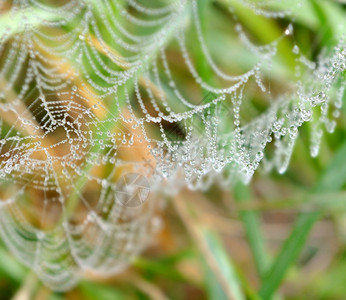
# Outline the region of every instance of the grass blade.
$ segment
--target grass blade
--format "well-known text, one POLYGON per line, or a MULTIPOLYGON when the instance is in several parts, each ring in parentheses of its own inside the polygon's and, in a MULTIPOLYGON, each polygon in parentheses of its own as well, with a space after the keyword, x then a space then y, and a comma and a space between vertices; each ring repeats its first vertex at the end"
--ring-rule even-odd
POLYGON ((318 212, 313 212, 311 213, 304 213, 299 216, 288 239, 285 242, 280 252, 276 258, 267 277, 264 281, 259 293, 263 299, 271 299, 271 298, 279 286, 283 279, 288 269, 296 260, 305 244, 309 233, 314 224, 318 220, 319 214, 318 212))
MULTIPOLYGON (((244 210, 240 212, 240 216, 246 232, 246 236, 255 262, 256 268, 261 279, 266 273, 270 264, 269 257, 265 248, 265 244, 264 240, 263 235, 260 228, 260 221, 258 213, 252 210, 246 211, 244 210)), ((235 200, 239 203, 243 203, 251 200, 251 196, 249 188, 240 182, 234 189, 234 194, 235 200)))
POLYGON ((189 204, 180 197, 176 197, 173 202, 178 213, 191 235, 202 254, 208 267, 215 276, 208 276, 208 278, 215 278, 208 282, 209 293, 217 295, 220 297, 224 296, 225 299, 238 300, 245 300, 245 296, 243 294, 233 267, 227 253, 215 233, 199 223, 196 217, 196 213, 191 205, 187 206, 189 204))
MULTIPOLYGON (((302 213, 296 222, 289 237, 284 243, 280 252, 277 256, 266 279, 263 284, 260 290, 260 294, 263 299, 270 299, 281 283, 288 269, 296 260, 305 244, 309 233, 313 226, 320 216, 322 212, 309 212, 307 213, 302 213)), ((346 182, 346 160, 344 159, 346 154, 346 143, 344 143, 337 152, 333 159, 319 180, 317 186, 313 189, 313 193, 330 192, 338 191, 346 182)))
MULTIPOLYGON (((199 229, 201 236, 204 240, 209 250, 212 254, 218 266, 219 271, 221 272, 223 277, 229 286, 229 289, 232 290, 233 295, 233 299, 240 300, 245 299, 241 291, 239 281, 238 283, 237 275, 229 258, 227 253, 224 248, 221 242, 217 236, 214 232, 206 228, 201 227, 199 229)), ((228 299, 228 298, 213 274, 212 269, 207 267, 205 268, 206 272, 206 282, 209 294, 211 299, 228 299)))

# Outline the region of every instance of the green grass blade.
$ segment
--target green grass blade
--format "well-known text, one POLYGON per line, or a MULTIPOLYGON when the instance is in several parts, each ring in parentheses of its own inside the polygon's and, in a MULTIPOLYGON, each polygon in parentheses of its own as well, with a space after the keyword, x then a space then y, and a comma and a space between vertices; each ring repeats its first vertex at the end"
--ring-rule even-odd
MULTIPOLYGON (((218 271, 220 271, 224 280, 225 284, 227 284, 232 292, 233 296, 232 300, 246 300, 241 290, 237 275, 227 253, 224 248, 221 242, 217 236, 214 232, 208 229, 201 227, 199 229, 201 236, 204 240, 218 267, 218 271)), ((210 298, 211 299, 229 299, 226 295, 218 280, 214 277, 216 276, 209 266, 205 262, 206 280, 206 284, 210 298)))
POLYGON ((197 211, 198 208, 189 204, 181 197, 177 197, 174 201, 175 207, 181 219, 187 228, 201 253, 203 256, 203 262, 207 267, 206 271, 207 289, 212 299, 218 299, 245 300, 238 278, 227 252, 224 248, 222 243, 215 232, 199 223, 197 211))
MULTIPOLYGON (((257 271, 261 278, 265 275, 268 269, 270 263, 268 254, 265 248, 265 244, 263 236, 260 225, 260 219, 258 213, 252 210, 246 211, 244 210, 240 212, 240 216, 245 229, 247 239, 254 259, 257 271)), ((251 196, 249 188, 240 182, 234 189, 234 194, 235 200, 239 203, 243 203, 251 200, 251 196)))
POLYGON ((264 299, 271 299, 271 298, 281 283, 289 267, 295 262, 301 251, 304 246, 307 239, 310 231, 313 226, 318 219, 320 213, 314 212, 310 213, 304 213, 299 216, 288 239, 285 242, 272 267, 259 292, 260 296, 264 299))
POLYGON ((81 293, 83 296, 85 300, 91 300, 95 299, 104 300, 116 300, 127 299, 126 294, 116 289, 106 285, 98 284, 88 281, 82 281, 79 286, 81 293))
POLYGON ((21 283, 25 278, 27 273, 27 271, 22 265, 17 262, 15 258, 10 255, 7 250, 4 249, 1 244, 0 249, 0 279, 3 275, 4 276, 17 283, 21 283))
MULTIPOLYGON (((281 283, 288 269, 296 260, 304 246, 310 231, 322 212, 310 212, 308 213, 302 213, 298 218, 289 237, 285 242, 280 252, 276 258, 266 279, 260 289, 260 296, 264 299, 270 299, 281 283)), ((344 143, 338 151, 331 162, 328 167, 320 178, 313 192, 316 193, 338 191, 346 182, 346 162, 345 158, 346 152, 346 143, 344 143)))

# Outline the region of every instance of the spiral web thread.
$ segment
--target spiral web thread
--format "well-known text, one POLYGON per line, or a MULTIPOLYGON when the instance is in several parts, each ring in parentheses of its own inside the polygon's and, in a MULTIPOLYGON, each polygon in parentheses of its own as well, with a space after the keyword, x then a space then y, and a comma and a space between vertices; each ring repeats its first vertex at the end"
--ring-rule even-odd
MULTIPOLYGON (((65 290, 73 286, 84 271, 114 273, 126 266, 148 243, 159 224, 157 214, 159 206, 153 198, 136 208, 128 208, 117 201, 126 188, 118 180, 126 171, 140 174, 149 180, 152 195, 161 192, 173 194, 186 184, 193 189, 205 189, 216 179, 227 187, 240 179, 248 183, 259 164, 267 171, 276 168, 281 174, 286 170, 301 124, 312 120, 311 154, 316 157, 324 127, 332 133, 341 107, 345 86, 346 53, 345 42, 340 35, 333 50, 313 61, 308 60, 293 42, 294 28, 289 21, 279 37, 266 45, 256 45, 242 27, 232 4, 245 6, 257 16, 273 19, 290 20, 301 3, 288 1, 220 1, 224 14, 228 14, 233 36, 250 59, 247 66, 232 74, 227 73, 213 53, 201 22, 200 4, 197 0, 163 1, 116 0, 86 1, 0 0, 1 20, 11 20, 8 27, 0 29, 0 226, 3 239, 16 256, 35 271, 46 284, 56 290, 65 290), (276 95, 265 80, 280 62, 280 45, 289 41, 292 46, 290 57, 295 64, 283 75, 287 83, 285 95, 276 95), (197 49, 213 76, 211 80, 200 74, 200 67, 190 54, 197 49), (260 111, 252 102, 249 90, 261 94, 263 99, 269 99, 266 110, 260 111), (179 74, 183 68, 191 87, 187 88, 179 74)), ((232 53, 226 60, 238 59, 231 49, 224 49, 232 53)))

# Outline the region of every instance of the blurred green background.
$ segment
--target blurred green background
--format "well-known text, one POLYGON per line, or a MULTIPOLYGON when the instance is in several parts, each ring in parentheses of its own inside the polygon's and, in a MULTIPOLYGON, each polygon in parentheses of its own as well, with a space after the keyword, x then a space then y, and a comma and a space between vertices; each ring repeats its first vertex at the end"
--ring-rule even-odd
MULTIPOLYGON (((0 299, 24 300, 67 299, 105 300, 122 299, 236 299, 267 300, 271 299, 318 300, 346 299, 346 105, 344 105, 334 133, 323 136, 318 157, 312 158, 309 152, 309 135, 312 123, 304 125, 301 129, 288 170, 282 176, 272 171, 269 175, 258 171, 248 186, 240 184, 226 192, 215 185, 206 193, 183 190, 175 199, 165 199, 167 207, 163 214, 163 229, 153 240, 152 245, 125 271, 115 276, 103 278, 87 274, 77 287, 67 293, 54 293, 40 283, 33 272, 25 268, 14 258, 3 243, 0 248, 0 299)), ((346 22, 346 6, 340 2, 324 0, 301 0, 302 5, 294 21, 294 32, 292 40, 287 39, 281 45, 283 73, 294 66, 292 47, 295 42, 307 57, 313 60, 322 49, 332 47, 346 22)), ((234 36, 230 35, 228 28, 231 17, 226 8, 231 4, 244 29, 255 40, 261 43, 271 42, 284 31, 290 19, 269 19, 256 15, 247 7, 234 0, 218 0, 214 1, 200 0, 201 24, 213 39, 211 53, 224 53, 226 45, 231 45, 236 54, 242 50, 234 36)), ((210 69, 197 50, 191 53, 205 79, 212 81, 210 69)), ((285 90, 285 83, 266 74, 268 81, 273 79, 273 88, 278 93, 285 90)), ((240 70, 250 64, 245 54, 236 65, 240 70)), ((260 112, 266 100, 258 96, 253 105, 260 112)), ((8 19, 0 17, 0 27, 6 26, 8 19)), ((284 6, 284 2, 279 1, 274 6, 284 6)), ((185 74, 178 74, 183 81, 185 74)), ((233 59, 225 56, 228 61, 233 59)))

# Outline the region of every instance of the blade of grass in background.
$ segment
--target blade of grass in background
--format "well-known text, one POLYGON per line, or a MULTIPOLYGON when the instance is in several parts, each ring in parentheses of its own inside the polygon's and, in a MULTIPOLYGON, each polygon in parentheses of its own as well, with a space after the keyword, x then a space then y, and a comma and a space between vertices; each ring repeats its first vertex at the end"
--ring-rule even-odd
POLYGON ((216 234, 201 224, 198 223, 194 209, 186 200, 180 196, 175 198, 173 202, 178 213, 182 220, 202 254, 204 261, 208 267, 206 275, 206 279, 212 280, 207 282, 208 293, 211 295, 211 299, 218 299, 245 300, 245 298, 230 259, 223 247, 216 237, 216 234), (208 272, 212 272, 213 276, 208 272))
POLYGON ((84 281, 80 283, 79 288, 85 300, 92 300, 96 299, 101 300, 118 300, 127 299, 127 295, 120 291, 115 288, 107 286, 107 285, 96 284, 92 282, 88 282, 84 281))
POLYGON ((271 299, 273 295, 280 285, 289 268, 295 262, 299 255, 306 242, 309 233, 315 223, 318 219, 320 213, 314 212, 310 213, 304 213, 299 216, 298 219, 294 225, 289 237, 284 243, 281 250, 277 256, 266 278, 264 278, 263 283, 260 289, 259 294, 263 299, 271 299))
POLYGON ((7 250, 4 250, 2 243, 0 246, 0 277, 5 276, 13 281, 13 282, 20 283, 23 281, 27 273, 27 271, 25 267, 18 263, 16 259, 9 254, 7 250))
MULTIPOLYGON (((233 293, 233 300, 245 300, 240 288, 240 284, 238 281, 238 277, 231 262, 228 254, 223 247, 221 242, 215 233, 208 229, 200 226, 200 234, 207 246, 209 250, 212 254, 216 262, 223 277, 229 286, 233 293)), ((206 284, 208 293, 210 299, 229 299, 226 295, 224 291, 219 283, 216 278, 211 268, 205 262, 204 266, 206 279, 206 284)))
MULTIPOLYGON (((246 236, 250 247, 257 271, 260 277, 263 277, 266 273, 270 264, 269 256, 266 248, 260 224, 260 219, 258 213, 253 210, 247 211, 240 211, 240 215, 246 232, 246 236)), ((234 187, 234 195, 235 199, 238 203, 242 203, 247 202, 251 200, 251 193, 249 187, 241 183, 234 187)))
MULTIPOLYGON (((308 235, 312 228, 323 212, 318 211, 312 212, 302 213, 298 218, 289 236, 283 245, 281 250, 277 256, 269 272, 260 289, 259 295, 264 299, 270 299, 280 285, 288 270, 297 259, 307 241, 308 235)), ((329 166, 322 175, 312 193, 331 192, 337 191, 345 185, 346 181, 346 143, 344 143, 337 152, 329 166)))

